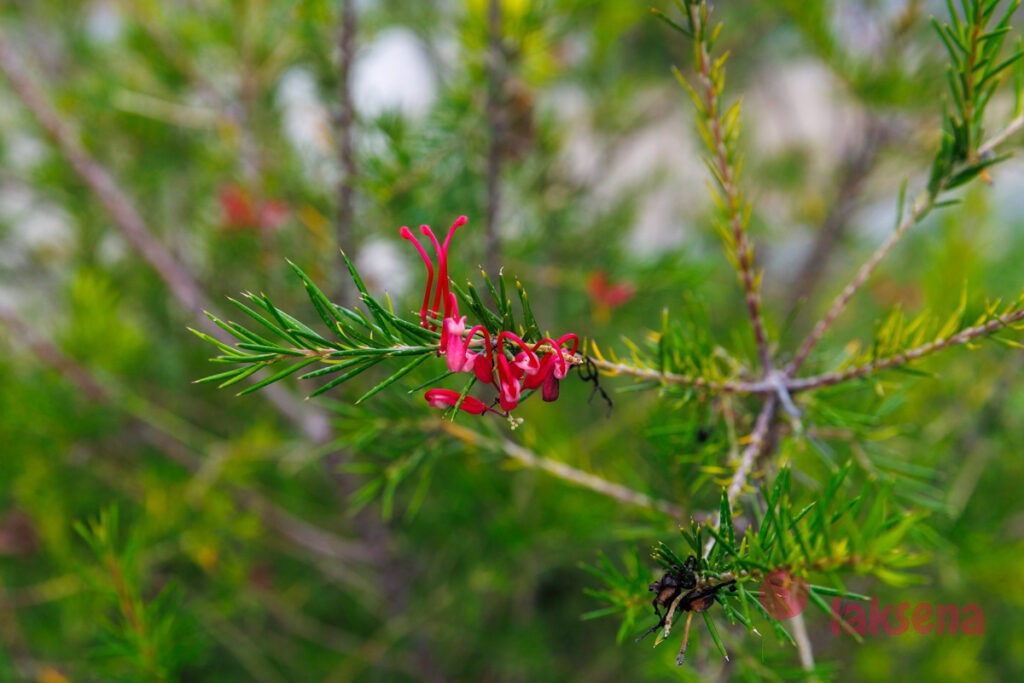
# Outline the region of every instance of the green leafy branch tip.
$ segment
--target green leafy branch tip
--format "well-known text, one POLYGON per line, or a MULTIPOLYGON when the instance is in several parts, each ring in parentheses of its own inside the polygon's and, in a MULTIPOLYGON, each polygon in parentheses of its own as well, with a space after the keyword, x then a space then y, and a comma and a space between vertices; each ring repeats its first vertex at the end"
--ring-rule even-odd
MULTIPOLYGON (((905 551, 914 527, 922 520, 922 513, 906 514, 887 505, 884 497, 867 487, 852 490, 849 464, 834 474, 810 500, 794 495, 790 469, 782 468, 766 495, 764 508, 740 534, 733 516, 733 504, 727 491, 721 493, 717 525, 705 525, 694 522, 681 530, 680 544, 657 543, 650 553, 661 575, 652 582, 638 561, 624 557, 624 569, 605 558, 585 569, 605 585, 588 593, 609 605, 586 615, 586 619, 621 614, 624 619, 620 639, 633 632, 653 603, 661 632, 655 644, 660 644, 673 630, 672 617, 661 613, 659 607, 691 617, 700 612, 714 633, 712 608, 717 605, 728 621, 754 631, 766 623, 782 641, 795 642, 786 621, 809 603, 830 618, 836 618, 826 598, 840 597, 847 600, 869 600, 868 596, 849 591, 838 578, 842 570, 871 574, 890 584, 903 587, 919 581, 911 571, 930 560, 926 553, 905 551), (790 580, 784 587, 795 592, 786 599, 801 600, 800 604, 786 603, 780 589, 780 576, 790 580), (827 576, 832 585, 812 583, 812 576, 827 576), (655 594, 653 602, 640 598, 645 592, 655 594), (711 552, 706 551, 711 540, 716 541, 711 552)), ((681 655, 685 652, 687 635, 684 631, 681 655)), ((722 656, 727 658, 724 648, 716 641, 722 656)), ((854 638, 861 636, 844 626, 854 638)))
POLYGON ((488 307, 470 282, 463 290, 449 280, 448 252, 454 232, 468 221, 464 215, 455 221, 442 243, 427 225, 419 228, 436 254, 434 259, 406 226, 399 233, 413 244, 426 266, 427 278, 418 323, 404 319, 371 295, 350 258, 341 254, 367 312, 334 304, 296 264, 289 262, 328 334, 323 334, 277 307, 266 294, 244 293, 241 300, 228 299, 252 321, 247 326, 206 313, 214 324, 235 340, 233 345, 198 330, 191 331, 222 352, 211 361, 238 366, 197 380, 230 387, 267 368, 275 371, 240 390, 239 395, 251 393, 301 371, 299 380, 327 379, 308 396, 316 396, 349 381, 385 361, 404 358, 403 364, 356 398, 357 405, 397 382, 432 357, 444 356, 448 371, 412 389, 417 391, 458 373, 470 373, 472 377, 460 391, 434 387, 423 394, 428 405, 479 415, 494 413, 508 418, 513 426, 519 423, 509 415, 528 394, 539 393, 545 401, 558 400, 560 383, 570 368, 584 361, 578 354, 579 337, 571 332, 555 339, 542 335, 523 285, 516 279, 515 290, 520 307, 516 312, 504 276, 499 273, 496 284, 484 272, 483 279, 494 305, 488 307), (477 382, 497 389, 496 408, 468 394, 477 382), (470 327, 460 305, 479 321, 470 327))

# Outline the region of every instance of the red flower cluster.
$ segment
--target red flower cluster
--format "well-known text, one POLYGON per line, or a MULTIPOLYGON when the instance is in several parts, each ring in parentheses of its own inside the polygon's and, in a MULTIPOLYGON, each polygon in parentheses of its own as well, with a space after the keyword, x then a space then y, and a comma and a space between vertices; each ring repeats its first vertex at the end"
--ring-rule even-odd
POLYGON ((631 300, 636 292, 635 285, 625 282, 610 284, 605 271, 597 270, 590 275, 587 286, 588 294, 595 303, 605 305, 612 308, 620 306, 631 300))
POLYGON ((289 204, 281 200, 269 200, 261 201, 256 198, 246 189, 237 185, 229 184, 221 187, 218 196, 222 214, 222 224, 224 228, 234 230, 256 230, 270 232, 280 228, 288 219, 290 212, 289 204))
MULTIPOLYGON (((454 232, 468 221, 462 215, 453 223, 442 244, 428 225, 420 225, 420 233, 428 238, 435 250, 436 264, 408 227, 401 227, 401 236, 413 243, 426 266, 427 278, 420 316, 422 327, 437 331, 439 319, 441 334, 438 354, 445 355, 450 371, 473 373, 480 382, 496 386, 501 413, 470 396, 463 397, 460 409, 473 414, 492 412, 506 415, 518 405, 523 391, 540 389, 545 402, 557 400, 559 393, 559 381, 564 378, 569 368, 566 354, 575 354, 578 348, 578 336, 569 332, 556 340, 543 338, 531 346, 516 334, 502 330, 494 340, 484 326, 477 325, 467 329, 466 317, 459 314, 457 299, 450 290, 448 274, 448 250, 454 232)), ((461 393, 444 389, 430 389, 424 396, 431 406, 445 408, 458 404, 461 393)))
POLYGON ((624 282, 610 284, 607 275, 604 271, 599 270, 592 273, 588 280, 587 287, 587 292, 591 300, 593 308, 593 315, 596 321, 606 323, 610 320, 611 310, 624 304, 631 300, 636 292, 636 287, 630 283, 624 282))

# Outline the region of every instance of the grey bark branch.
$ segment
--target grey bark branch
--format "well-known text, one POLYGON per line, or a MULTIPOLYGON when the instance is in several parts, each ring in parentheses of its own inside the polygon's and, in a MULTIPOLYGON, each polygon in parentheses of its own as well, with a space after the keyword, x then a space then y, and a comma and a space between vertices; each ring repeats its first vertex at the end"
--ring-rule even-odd
POLYGON ((542 471, 555 477, 627 504, 658 511, 668 515, 677 520, 684 520, 684 508, 671 502, 657 498, 571 466, 565 463, 536 453, 507 439, 489 439, 474 431, 454 423, 444 422, 441 428, 448 434, 476 447, 485 448, 504 453, 507 457, 525 467, 542 471))
POLYGON ((77 174, 107 211, 123 235, 144 257, 166 283, 175 297, 190 313, 201 314, 202 310, 211 308, 210 303, 186 269, 177 262, 152 234, 131 201, 106 170, 90 156, 65 123, 61 120, 49 101, 33 81, 13 50, 6 36, 0 31, 0 66, 16 94, 77 174))
MULTIPOLYGON (((35 83, 13 50, 5 34, 0 30, 0 68, 18 97, 75 172, 109 214, 114 225, 131 245, 140 253, 164 282, 177 302, 212 335, 229 343, 223 332, 203 315, 204 309, 216 313, 216 308, 201 288, 193 274, 171 254, 149 227, 131 199, 105 168, 88 153, 66 122, 60 118, 50 101, 35 83)), ((329 438, 329 426, 325 415, 320 411, 302 406, 281 387, 270 386, 266 393, 267 399, 293 424, 312 440, 322 442, 329 438)))

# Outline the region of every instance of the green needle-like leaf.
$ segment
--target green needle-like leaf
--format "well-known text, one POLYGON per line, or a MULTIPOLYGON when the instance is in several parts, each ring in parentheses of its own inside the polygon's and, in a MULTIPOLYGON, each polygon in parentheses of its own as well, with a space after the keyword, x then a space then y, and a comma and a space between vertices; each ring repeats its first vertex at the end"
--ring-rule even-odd
POLYGON ((341 255, 346 267, 358 291, 365 296, 370 296, 363 281, 357 270, 345 252, 342 250, 341 255))
POLYGON ((361 356, 338 362, 331 362, 327 367, 321 368, 299 376, 300 380, 310 379, 336 373, 359 364, 366 362, 366 356, 361 356))
POLYGON ((308 358, 283 369, 276 373, 238 392, 237 396, 242 396, 251 393, 280 380, 311 364, 319 361, 319 358, 308 358))
POLYGON ((375 386, 357 399, 354 403, 359 404, 400 379, 413 370, 433 355, 432 352, 427 352, 422 355, 412 360, 395 373, 375 386))
POLYGON ((300 278, 309 297, 320 318, 329 329, 336 330, 338 324, 342 322, 342 318, 337 314, 332 303, 326 296, 306 274, 300 267, 288 259, 287 263, 300 278))
MULTIPOLYGON (((294 339, 279 325, 272 322, 256 311, 243 303, 233 298, 228 297, 229 301, 243 312, 282 339, 290 343, 296 343, 294 339)), ((246 293, 246 297, 253 301, 257 301, 260 299, 251 293, 246 293)))
POLYGON ((222 389, 233 385, 241 381, 254 374, 267 366, 263 363, 255 363, 247 367, 241 369, 235 376, 230 378, 218 385, 218 388, 222 389))
MULTIPOLYGON (((209 343, 212 344, 227 354, 227 355, 234 356, 244 357, 245 354, 240 354, 236 349, 205 333, 189 327, 188 330, 200 338, 209 343)), ((208 313, 206 315, 215 321, 215 317, 208 313)))
POLYGON ((536 341, 541 337, 538 325, 530 305, 527 293, 521 281, 517 278, 515 283, 522 309, 524 322, 523 338, 530 341, 536 341))
POLYGON ((309 394, 308 398, 312 398, 328 391, 348 381, 376 364, 380 359, 378 358, 366 359, 362 364, 356 366, 348 372, 332 380, 309 394))
POLYGON ((721 655, 728 662, 729 657, 716 626, 708 611, 705 611, 701 613, 712 639, 721 655))

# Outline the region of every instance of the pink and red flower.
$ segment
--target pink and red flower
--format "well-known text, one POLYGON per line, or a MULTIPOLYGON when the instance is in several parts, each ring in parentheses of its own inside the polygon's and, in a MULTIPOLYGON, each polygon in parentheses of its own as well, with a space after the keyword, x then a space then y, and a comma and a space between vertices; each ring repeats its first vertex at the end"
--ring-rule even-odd
POLYGON ((436 321, 441 305, 445 305, 444 318, 450 317, 451 311, 447 308, 449 304, 449 281, 447 273, 447 254, 451 239, 457 229, 468 221, 467 216, 460 216, 450 228, 442 245, 428 225, 420 225, 420 232, 429 239, 433 245, 437 259, 436 267, 418 240, 407 226, 403 226, 399 232, 402 237, 412 242, 419 253, 427 268, 427 278, 423 303, 421 309, 421 326, 435 331, 438 327, 428 319, 428 315, 436 321))
MULTIPOLYGON (((425 248, 406 226, 401 227, 401 236, 413 243, 427 269, 427 279, 420 314, 421 326, 436 332, 440 319, 440 338, 438 354, 445 356, 450 372, 472 372, 480 382, 494 386, 498 392, 498 402, 505 415, 518 406, 524 391, 541 390, 543 401, 555 401, 559 394, 559 381, 565 377, 570 366, 566 354, 575 355, 578 349, 578 336, 570 333, 555 340, 545 337, 531 346, 516 334, 506 330, 499 332, 492 345, 491 333, 481 324, 467 329, 466 317, 459 314, 457 298, 450 290, 448 274, 448 250, 454 232, 468 221, 462 215, 452 224, 442 244, 428 225, 420 225, 420 231, 433 245, 436 261, 430 258, 425 248), (570 350, 564 347, 571 343, 570 350)), ((448 408, 458 404, 461 393, 444 389, 430 389, 424 396, 433 407, 448 408)), ((461 410, 474 414, 489 412, 503 414, 467 395, 458 406, 461 410)))

